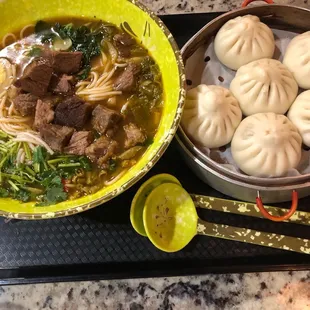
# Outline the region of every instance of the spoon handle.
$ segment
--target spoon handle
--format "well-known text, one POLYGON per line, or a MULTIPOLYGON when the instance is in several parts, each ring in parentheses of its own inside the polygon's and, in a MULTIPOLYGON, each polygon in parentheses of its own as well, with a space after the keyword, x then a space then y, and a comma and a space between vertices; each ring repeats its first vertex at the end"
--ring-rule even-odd
MULTIPOLYGON (((222 199, 214 197, 192 194, 191 196, 196 206, 201 208, 228 213, 248 216, 260 218, 264 218, 257 206, 253 203, 222 199)), ((301 211, 295 211, 291 218, 285 221, 286 222, 310 226, 310 213, 301 211)), ((269 213, 274 216, 281 216, 287 213, 288 209, 281 208, 269 206, 264 206, 269 213)))
POLYGON ((279 249, 297 252, 306 254, 310 254, 310 240, 306 239, 277 234, 258 231, 252 229, 242 228, 227 225, 211 223, 198 219, 197 229, 197 233, 201 235, 211 236, 213 237, 237 241, 263 246, 279 249))

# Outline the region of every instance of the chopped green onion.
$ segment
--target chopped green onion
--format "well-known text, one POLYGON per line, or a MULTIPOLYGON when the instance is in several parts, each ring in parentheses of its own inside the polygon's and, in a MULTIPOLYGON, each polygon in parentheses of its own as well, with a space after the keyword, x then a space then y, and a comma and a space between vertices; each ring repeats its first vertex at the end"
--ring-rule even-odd
POLYGON ((29 146, 26 142, 25 142, 24 141, 23 146, 26 156, 26 159, 27 157, 30 161, 32 158, 31 152, 29 146))
POLYGON ((8 136, 8 134, 2 131, 0 131, 0 137, 3 138, 7 138, 8 136))
POLYGON ((10 154, 5 154, 7 155, 3 157, 0 163, 0 169, 9 157, 10 155, 10 154))
POLYGON ((39 163, 35 163, 33 164, 34 170, 36 173, 40 173, 40 164, 39 163))
POLYGON ((2 173, 2 176, 9 179, 12 179, 22 184, 25 183, 32 183, 32 180, 28 180, 23 178, 20 176, 14 175, 12 174, 2 173))
POLYGON ((78 167, 82 165, 79 163, 69 163, 67 164, 60 164, 57 166, 61 168, 72 167, 78 167))
POLYGON ((29 187, 25 187, 23 188, 34 194, 39 195, 43 193, 43 190, 37 188, 29 187))
POLYGON ((46 162, 49 164, 55 164, 61 162, 70 160, 70 158, 73 158, 77 156, 73 155, 65 155, 67 156, 63 156, 59 158, 53 159, 46 162))
POLYGON ((47 164, 54 170, 56 170, 56 167, 53 165, 49 163, 47 164))
POLYGON ((53 159, 46 162, 50 165, 51 164, 55 164, 61 162, 65 160, 64 158, 55 158, 57 159, 53 159))
POLYGON ((28 166, 26 166, 25 169, 27 172, 33 176, 35 176, 35 172, 28 166))
POLYGON ((44 161, 43 163, 45 170, 48 170, 48 167, 46 162, 44 161))
POLYGON ((14 191, 19 191, 19 188, 15 185, 17 184, 15 184, 10 180, 8 180, 8 182, 11 186, 14 191))

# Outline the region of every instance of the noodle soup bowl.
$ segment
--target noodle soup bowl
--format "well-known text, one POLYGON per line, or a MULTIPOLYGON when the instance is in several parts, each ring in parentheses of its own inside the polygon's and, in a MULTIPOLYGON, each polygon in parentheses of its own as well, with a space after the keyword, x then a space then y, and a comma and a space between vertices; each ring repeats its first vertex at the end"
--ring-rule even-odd
POLYGON ((145 175, 155 164, 165 151, 172 139, 179 124, 184 102, 185 90, 185 79, 182 60, 177 46, 171 34, 161 21, 156 15, 143 6, 135 1, 119 0, 120 1, 108 0, 103 1, 95 0, 77 0, 73 1, 65 0, 42 1, 38 0, 26 1, 4 0, 0 2, 1 18, 0 37, 4 38, 7 34, 14 32, 30 24, 34 24, 39 20, 46 20, 66 17, 66 19, 72 18, 99 19, 110 22, 132 34, 147 49, 159 66, 162 76, 164 92, 164 107, 159 127, 153 142, 136 164, 112 184, 103 188, 94 194, 48 206, 40 207, 35 205, 35 202, 23 203, 16 200, 5 198, 0 198, 0 216, 21 219, 45 219, 66 216, 85 211, 101 204, 113 198, 122 193, 145 175), (13 19, 12 16, 19 16, 13 19))

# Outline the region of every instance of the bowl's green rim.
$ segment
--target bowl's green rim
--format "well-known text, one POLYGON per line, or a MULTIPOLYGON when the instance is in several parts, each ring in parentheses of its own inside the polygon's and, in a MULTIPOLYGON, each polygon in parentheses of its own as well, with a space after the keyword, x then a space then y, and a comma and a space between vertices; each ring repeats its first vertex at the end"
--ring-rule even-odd
POLYGON ((20 212, 8 212, 0 210, 0 216, 16 219, 27 220, 31 220, 50 219, 72 215, 86 211, 91 209, 114 198, 128 189, 141 179, 157 162, 164 153, 171 142, 178 128, 180 122, 184 104, 185 102, 185 71, 182 56, 178 46, 171 33, 159 17, 151 10, 136 0, 126 0, 128 1, 146 13, 153 19, 163 32, 167 38, 174 53, 178 67, 180 88, 179 93, 178 104, 175 110, 174 122, 168 131, 164 141, 161 145, 158 150, 153 156, 152 160, 132 178, 121 186, 121 189, 117 193, 111 192, 107 195, 86 204, 65 210, 53 212, 49 212, 38 214, 33 214, 20 212))

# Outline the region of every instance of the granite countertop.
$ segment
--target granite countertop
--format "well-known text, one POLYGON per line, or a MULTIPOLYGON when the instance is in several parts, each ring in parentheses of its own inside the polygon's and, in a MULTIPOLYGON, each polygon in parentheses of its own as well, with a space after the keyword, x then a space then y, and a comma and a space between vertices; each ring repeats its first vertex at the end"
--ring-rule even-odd
POLYGON ((221 310, 305 310, 310 309, 310 271, 301 272, 285 272, 246 274, 215 275, 175 278, 141 279, 114 281, 101 281, 29 285, 0 287, 0 310, 25 310, 44 309, 67 310, 92 310, 96 309, 105 310, 171 310, 175 309, 194 310, 198 309, 221 310))
MULTIPOLYGON (((44 284, 8 286, 0 286, 0 310, 32 310, 38 309, 81 310, 103 309, 116 310, 143 310, 202 309, 257 310, 261 309, 276 310, 305 310, 310 309, 310 271, 301 271, 299 272, 276 272, 272 273, 205 275, 188 277, 174 278, 139 279, 123 280, 44 284)), ((226 11, 240 7, 242 0, 225 0, 221 1, 211 0, 141 0, 145 4, 158 14, 172 14, 226 11)), ((276 3, 290 4, 307 7, 309 0, 277 0, 276 3)))
MULTIPOLYGON (((240 8, 243 0, 223 0, 221 1, 215 0, 155 0, 142 0, 140 1, 149 7, 155 12, 160 15, 169 14, 195 13, 210 12, 219 12, 228 11, 234 9, 240 8)), ((309 7, 310 1, 308 0, 274 0, 275 3, 280 4, 287 4, 304 7, 309 7)), ((259 5, 264 4, 262 0, 250 5, 259 5)))

